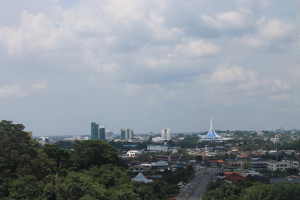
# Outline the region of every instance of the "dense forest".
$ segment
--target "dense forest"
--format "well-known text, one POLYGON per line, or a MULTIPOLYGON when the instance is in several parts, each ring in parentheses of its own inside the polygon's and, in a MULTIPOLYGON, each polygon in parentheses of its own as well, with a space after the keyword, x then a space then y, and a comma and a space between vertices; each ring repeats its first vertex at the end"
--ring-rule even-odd
POLYGON ((300 183, 294 184, 286 184, 282 183, 274 184, 267 184, 259 182, 255 182, 250 180, 241 181, 237 184, 232 184, 222 181, 210 184, 209 188, 203 197, 203 200, 217 200, 221 199, 228 200, 293 200, 300 199, 300 183))
POLYGON ((55 145, 49 145, 41 146, 30 138, 24 130, 24 126, 19 124, 14 124, 9 121, 0 121, 0 199, 28 199, 32 200, 36 199, 55 200, 93 200, 97 199, 110 200, 136 200, 165 199, 178 193, 178 187, 172 183, 177 181, 175 177, 181 172, 179 171, 173 175, 166 171, 164 176, 166 181, 156 181, 150 184, 145 184, 133 182, 122 165, 122 161, 118 157, 116 149, 108 143, 99 140, 75 141, 72 146, 72 151, 63 149, 55 145))

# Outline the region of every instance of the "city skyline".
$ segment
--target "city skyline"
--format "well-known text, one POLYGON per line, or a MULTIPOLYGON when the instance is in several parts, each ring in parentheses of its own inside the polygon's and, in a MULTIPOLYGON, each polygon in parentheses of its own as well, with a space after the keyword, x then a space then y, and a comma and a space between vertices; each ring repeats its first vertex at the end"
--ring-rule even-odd
POLYGON ((299 129, 300 114, 300 12, 300 1, 258 0, 249 1, 231 0, 225 2, 215 1, 155 1, 135 0, 128 2, 113 0, 76 0, 69 2, 50 0, 41 1, 37 0, 14 0, 0 3, 0 120, 8 120, 25 125, 27 131, 39 136, 90 133, 90 123, 95 120, 117 134, 122 127, 130 127, 136 133, 158 132, 166 126, 174 132, 198 132, 208 130, 209 119, 213 115, 215 130, 273 130, 283 127, 287 129, 299 129))

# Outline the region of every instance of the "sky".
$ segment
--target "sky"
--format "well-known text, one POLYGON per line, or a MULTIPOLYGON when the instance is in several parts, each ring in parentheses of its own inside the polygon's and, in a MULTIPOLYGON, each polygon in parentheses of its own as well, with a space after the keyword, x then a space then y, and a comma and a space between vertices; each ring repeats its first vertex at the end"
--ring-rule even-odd
POLYGON ((135 133, 159 132, 163 128, 170 128, 172 132, 198 132, 208 130, 211 116, 214 120, 214 128, 221 130, 274 130, 280 127, 287 129, 300 129, 300 0, 285 1, 279 0, 206 0, 132 0, 128 1, 116 0, 75 0, 71 1, 53 0, 0 0, 0 120, 8 120, 22 124, 36 136, 90 134, 90 123, 95 121, 116 133, 120 133, 120 128, 132 128, 135 133))

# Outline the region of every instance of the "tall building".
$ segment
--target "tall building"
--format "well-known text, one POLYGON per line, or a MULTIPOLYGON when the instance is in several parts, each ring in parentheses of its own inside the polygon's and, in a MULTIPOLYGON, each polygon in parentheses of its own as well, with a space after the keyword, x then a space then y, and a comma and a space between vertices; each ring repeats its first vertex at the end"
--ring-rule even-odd
POLYGON ((128 128, 126 131, 126 134, 127 138, 125 139, 133 139, 134 135, 133 134, 133 130, 128 128))
POLYGON ((105 127, 104 126, 100 126, 99 131, 99 139, 101 140, 105 140, 106 139, 105 134, 105 127))
POLYGON ((121 139, 126 139, 126 130, 125 129, 121 129, 121 139))
POLYGON ((97 123, 93 122, 91 124, 91 138, 92 140, 96 140, 99 139, 99 127, 98 129, 99 125, 97 123))
POLYGON ((134 134, 132 129, 126 128, 128 129, 121 129, 121 139, 123 139, 130 140, 134 138, 134 134))
POLYGON ((107 130, 106 134, 106 138, 113 138, 113 132, 111 130, 107 130))
POLYGON ((161 134, 161 139, 164 140, 172 140, 172 136, 171 131, 170 129, 163 128, 165 129, 162 129, 161 134))

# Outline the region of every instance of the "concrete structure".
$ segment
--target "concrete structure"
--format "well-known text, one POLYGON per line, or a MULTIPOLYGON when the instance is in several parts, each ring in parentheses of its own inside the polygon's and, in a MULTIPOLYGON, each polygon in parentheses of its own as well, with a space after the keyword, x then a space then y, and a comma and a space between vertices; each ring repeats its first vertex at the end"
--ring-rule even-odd
POLYGON ((163 167, 168 166, 168 162, 166 162, 162 160, 161 160, 157 162, 152 162, 151 165, 155 167, 163 167))
POLYGON ((106 132, 106 138, 113 138, 113 132, 109 130, 106 132))
POLYGON ((125 137, 126 133, 126 130, 125 129, 121 129, 121 139, 125 139, 126 135, 125 137))
POLYGON ((139 173, 136 177, 131 180, 134 181, 139 182, 150 183, 154 181, 152 179, 148 179, 141 173, 139 173))
POLYGON ((172 134, 170 129, 165 128, 161 130, 161 139, 164 140, 172 140, 172 134))
POLYGON ((136 157, 141 154, 142 154, 142 151, 135 150, 131 150, 126 153, 126 157, 136 157))
POLYGON ((267 170, 268 168, 268 162, 266 161, 250 161, 250 169, 256 171, 260 171, 267 170))
POLYGON ((91 139, 94 140, 100 139, 99 138, 99 125, 97 123, 93 122, 91 124, 91 139))
POLYGON ((272 171, 280 170, 281 171, 286 170, 290 168, 294 168, 298 169, 299 167, 299 162, 297 161, 282 161, 278 162, 269 162, 268 165, 268 169, 272 171))
POLYGON ((170 149, 169 148, 168 146, 158 145, 148 145, 147 148, 148 151, 155 151, 162 152, 160 151, 164 152, 166 152, 170 149))
POLYGON ((121 129, 121 139, 126 140, 132 140, 134 138, 134 134, 132 129, 126 128, 128 129, 121 129))
POLYGON ((99 139, 102 140, 106 140, 105 129, 105 127, 104 126, 100 126, 99 131, 99 139))
POLYGON ((213 129, 212 121, 212 117, 211 119, 210 124, 210 129, 208 133, 199 140, 202 141, 223 141, 223 138, 216 133, 213 129))

